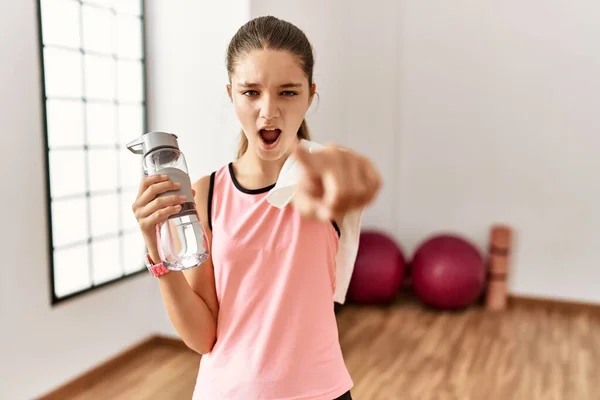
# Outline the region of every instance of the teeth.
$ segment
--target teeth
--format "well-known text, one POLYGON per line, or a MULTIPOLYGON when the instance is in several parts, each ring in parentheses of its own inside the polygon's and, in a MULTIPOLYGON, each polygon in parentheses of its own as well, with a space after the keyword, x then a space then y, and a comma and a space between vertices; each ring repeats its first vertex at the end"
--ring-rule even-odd
POLYGON ((273 131, 277 129, 278 128, 263 128, 267 131, 273 131))

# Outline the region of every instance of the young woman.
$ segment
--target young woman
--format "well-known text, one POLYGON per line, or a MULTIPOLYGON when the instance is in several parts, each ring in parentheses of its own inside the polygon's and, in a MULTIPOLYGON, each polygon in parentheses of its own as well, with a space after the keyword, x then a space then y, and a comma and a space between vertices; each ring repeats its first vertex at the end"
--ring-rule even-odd
MULTIPOLYGON (((380 186, 379 174, 369 160, 351 151, 331 146, 309 153, 299 142, 310 137, 304 119, 315 93, 312 47, 303 32, 294 25, 273 17, 260 17, 243 25, 232 39, 227 51, 228 93, 243 129, 237 160, 194 183, 196 206, 207 233, 211 256, 207 262, 183 273, 170 272, 158 277, 165 306, 172 324, 189 347, 203 355, 193 398, 204 400, 244 399, 313 400, 351 399, 350 391, 353 383, 344 363, 340 347, 332 297, 335 287, 335 261, 342 219, 348 211, 365 206, 375 198, 380 186), (296 157, 303 170, 292 204, 279 210, 264 199, 277 180, 283 164, 289 156, 296 157)), ((177 188, 175 184, 158 176, 143 179, 133 208, 147 244, 150 260, 159 260, 154 227, 179 210, 179 199, 175 196, 156 198, 157 194, 177 188)))

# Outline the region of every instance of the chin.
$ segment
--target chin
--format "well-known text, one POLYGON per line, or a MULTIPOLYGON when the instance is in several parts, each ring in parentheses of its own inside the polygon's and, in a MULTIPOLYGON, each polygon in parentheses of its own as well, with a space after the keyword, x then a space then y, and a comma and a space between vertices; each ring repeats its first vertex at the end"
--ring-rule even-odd
POLYGON ((278 146, 274 148, 269 149, 265 149, 260 142, 255 146, 255 151, 257 155, 261 160, 268 161, 275 161, 280 159, 286 155, 286 151, 282 146, 278 146))

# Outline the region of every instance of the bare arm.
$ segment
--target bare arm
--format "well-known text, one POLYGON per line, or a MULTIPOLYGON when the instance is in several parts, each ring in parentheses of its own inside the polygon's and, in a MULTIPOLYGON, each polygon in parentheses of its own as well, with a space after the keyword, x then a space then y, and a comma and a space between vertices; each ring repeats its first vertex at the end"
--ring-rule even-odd
MULTIPOLYGON (((160 289, 168 316, 174 327, 188 347, 201 354, 205 354, 211 351, 216 339, 216 332, 218 308, 214 278, 212 260, 210 256, 207 261, 201 265, 185 272, 172 271, 158 278, 160 289)), ((168 197, 154 199, 157 193, 171 189, 166 182, 158 183, 154 182, 143 182, 140 194, 134 205, 134 210, 139 221, 151 256, 154 261, 159 259, 156 243, 153 239, 152 228, 159 221, 179 210, 167 207, 168 197)), ((209 252, 212 236, 208 229, 206 212, 208 189, 208 177, 204 177, 194 184, 196 205, 199 216, 207 233, 209 252)))

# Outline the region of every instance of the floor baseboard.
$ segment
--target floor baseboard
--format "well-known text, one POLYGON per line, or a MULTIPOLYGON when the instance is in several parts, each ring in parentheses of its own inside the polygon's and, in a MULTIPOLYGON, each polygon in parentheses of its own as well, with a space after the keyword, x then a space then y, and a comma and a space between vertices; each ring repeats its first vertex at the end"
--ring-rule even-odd
POLYGON ((536 307, 543 307, 555 311, 570 313, 585 312, 600 315, 600 304, 561 299, 555 299, 531 296, 515 295, 509 295, 509 306, 536 307))
POLYGON ((191 350, 180 338, 161 335, 156 335, 151 338, 157 343, 155 344, 166 345, 176 347, 182 349, 191 350))
POLYGON ((106 372, 114 369, 134 359, 140 354, 154 347, 165 345, 188 349, 184 342, 178 338, 159 335, 154 335, 126 349, 95 367, 83 373, 49 393, 43 396, 38 398, 38 400, 55 400, 71 398, 98 382, 106 372))

